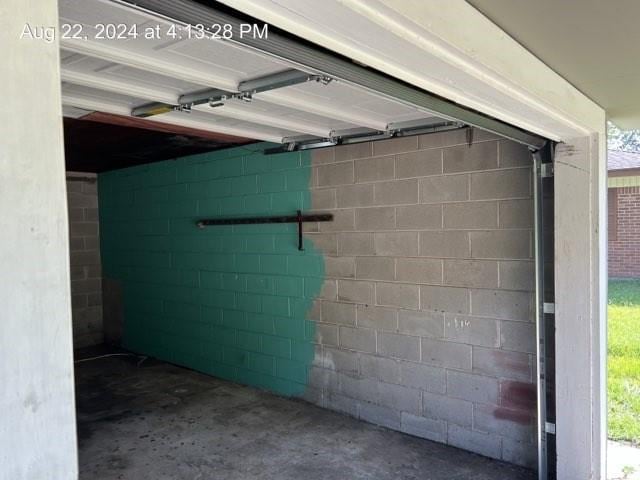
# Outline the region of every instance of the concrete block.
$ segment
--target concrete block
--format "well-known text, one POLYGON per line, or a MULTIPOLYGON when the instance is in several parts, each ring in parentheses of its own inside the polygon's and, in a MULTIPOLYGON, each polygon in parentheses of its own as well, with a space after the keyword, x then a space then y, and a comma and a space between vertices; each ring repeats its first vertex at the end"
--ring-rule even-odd
POLYGON ((75 265, 77 266, 72 266, 70 269, 70 279, 73 280, 81 280, 87 277, 85 275, 85 267, 81 265, 75 265))
POLYGON ((325 390, 326 391, 337 391, 339 387, 339 375, 335 369, 328 369, 319 367, 315 365, 309 369, 309 383, 312 387, 325 390))
POLYGON ((365 403, 360 404, 359 416, 362 420, 392 429, 396 430, 400 430, 400 412, 391 408, 365 403))
POLYGON ((501 458, 502 450, 502 440, 500 436, 477 432, 457 426, 449 423, 448 427, 447 444, 489 457, 497 459, 501 458))
POLYGON ((404 412, 401 412, 401 431, 407 434, 434 441, 442 443, 446 443, 446 424, 442 421, 430 419, 404 412))
POLYGON ((499 261, 499 287, 503 289, 512 290, 520 290, 533 291, 535 287, 535 265, 533 261, 499 261))
POLYGON ((532 257, 532 232, 528 230, 497 230, 495 231, 473 231, 469 233, 471 244, 471 254, 472 258, 492 259, 527 259, 532 257))
POLYGON ((374 184, 374 203, 378 205, 388 205, 411 204, 418 203, 418 179, 410 179, 408 180, 400 180, 389 182, 383 182, 374 184))
POLYGON ((375 254, 373 233, 340 233, 338 236, 338 253, 340 256, 349 255, 373 255, 375 254))
POLYGON ((418 232, 388 232, 383 233, 374 233, 375 251, 376 255, 385 256, 417 256, 419 249, 419 236, 418 232))
POLYGON ((331 209, 336 208, 337 204, 337 198, 336 189, 332 188, 326 189, 311 189, 311 204, 313 209, 331 209))
POLYGON ((85 250, 85 241, 84 237, 70 237, 69 240, 69 248, 71 252, 81 251, 85 250))
POLYGON ((420 203, 436 203, 468 200, 469 196, 469 177, 464 173, 459 175, 452 175, 428 177, 420 179, 419 184, 419 197, 420 203))
POLYGON ((393 359, 377 356, 362 354, 360 357, 360 371, 362 376, 378 380, 387 383, 400 384, 400 366, 399 362, 393 359))
POLYGON ((337 188, 337 203, 338 207, 360 207, 373 205, 373 184, 360 184, 356 185, 341 186, 337 188))
POLYGON ((98 208, 85 208, 84 211, 84 217, 86 221, 92 221, 97 222, 99 221, 99 217, 98 208))
POLYGON ((373 152, 371 142, 365 142, 356 144, 344 145, 334 147, 335 151, 334 155, 336 162, 360 158, 371 157, 373 152))
POLYGON ((532 155, 527 146, 510 140, 502 140, 498 142, 499 158, 499 165, 502 168, 517 167, 530 167, 533 163, 532 155))
POLYGON ((355 229, 355 209, 339 209, 332 212, 334 216, 333 220, 328 222, 319 222, 319 230, 322 232, 331 232, 350 231, 355 229))
POLYGON ((423 415, 429 418, 441 420, 464 427, 472 428, 472 412, 473 404, 470 402, 433 393, 423 392, 423 415))
POLYGON ((350 280, 338 280, 338 301, 365 304, 371 304, 374 300, 374 284, 370 282, 350 280))
POLYGON ((356 259, 353 257, 339 257, 325 256, 325 273, 327 277, 342 278, 354 278, 356 275, 356 259))
POLYGON ((532 294, 527 292, 496 290, 471 290, 472 314, 510 320, 530 321, 533 317, 533 307, 532 294))
POLYGON ((445 394, 446 389, 446 378, 444 369, 429 366, 422 364, 410 362, 400 362, 400 383, 406 386, 419 389, 428 392, 445 394))
POLYGON ((393 258, 387 257, 357 257, 355 260, 356 278, 380 280, 395 280, 395 262, 393 258))
POLYGON ((336 301, 337 299, 337 284, 336 280, 330 279, 325 279, 322 285, 321 290, 317 296, 317 297, 325 300, 336 301))
POLYGON ((502 170, 490 172, 481 172, 471 174, 470 181, 470 194, 472 200, 518 198, 529 197, 531 193, 531 178, 529 169, 512 169, 510 170, 502 170))
POLYGON ((536 342, 535 325, 531 323, 519 322, 501 321, 500 332, 500 346, 502 349, 528 353, 535 353, 536 342))
POLYGON ((451 341, 473 345, 498 348, 500 343, 499 332, 499 327, 500 321, 496 320, 469 316, 450 314, 445 314, 445 338, 451 341))
POLYGON ((68 208, 68 219, 70 223, 74 222, 83 221, 85 220, 85 208, 68 208))
POLYGON ((398 311, 398 331, 404 334, 435 338, 442 338, 444 334, 444 314, 436 312, 415 311, 402 309, 398 311))
POLYGON ((334 391, 327 391, 324 395, 324 407, 328 409, 346 414, 354 417, 358 417, 358 402, 351 398, 340 394, 334 391))
POLYGON ((443 169, 444 173, 453 173, 494 169, 498 167, 498 147, 497 142, 487 142, 475 143, 471 145, 461 145, 443 149, 443 169))
POLYGON ((386 140, 373 142, 373 155, 377 156, 393 154, 397 154, 403 152, 408 152, 418 150, 418 140, 417 136, 408 136, 406 137, 398 137, 386 140))
POLYGON ((356 328, 346 327, 341 326, 339 335, 340 347, 348 349, 362 352, 375 353, 376 351, 376 334, 375 330, 368 329, 360 327, 356 328))
POLYGON ((317 322, 315 324, 315 341, 320 344, 325 345, 334 346, 338 346, 338 327, 334 325, 317 322))
POLYGON ((357 375, 359 371, 358 353, 357 353, 330 347, 323 347, 323 364, 324 368, 341 372, 351 375, 357 375))
POLYGON ((411 178, 442 174, 442 150, 421 150, 413 152, 400 154, 396 155, 396 178, 411 178))
POLYGON ((315 247, 325 255, 336 255, 338 247, 337 239, 337 235, 334 233, 305 233, 305 237, 310 239, 315 247))
POLYGON ((373 328, 379 331, 396 331, 398 327, 398 313, 396 309, 371 305, 357 305, 357 325, 362 327, 373 328))
POLYGON ((321 312, 320 317, 322 322, 345 325, 355 325, 356 311, 355 305, 353 304, 338 303, 329 301, 323 301, 321 304, 321 312))
POLYGON ((349 374, 339 374, 339 392, 344 395, 365 402, 376 401, 378 396, 378 380, 367 378, 349 374))
POLYGON ((98 199, 96 195, 89 195, 81 193, 75 192, 69 192, 67 196, 68 204, 70 208, 98 208, 98 199))
POLYGON ((440 229, 442 226, 442 207, 439 205, 423 204, 421 205, 416 205, 396 207, 396 227, 403 229, 440 229))
POLYGON ((69 224, 70 230, 70 236, 73 237, 90 236, 94 236, 94 237, 98 235, 98 222, 72 222, 69 224))
POLYGON ((419 250, 420 256, 432 257, 467 258, 470 256, 470 248, 468 232, 456 231, 448 231, 444 232, 419 232, 419 250))
POLYGON ((498 225, 498 204, 494 201, 485 201, 481 202, 450 203, 443 205, 443 214, 444 228, 451 229, 466 229, 489 228, 496 228, 498 225))
POLYGON ((354 184, 354 167, 353 162, 345 162, 319 166, 317 169, 317 182, 318 186, 327 186, 351 184, 354 184))
POLYGON ((425 310, 454 313, 469 313, 469 294, 467 289, 463 288, 421 285, 420 288, 420 309, 425 310))
POLYGON ((99 237, 97 236, 93 237, 89 236, 88 237, 84 237, 84 245, 86 250, 99 250, 100 246, 99 241, 99 237))
POLYGON ((494 261, 464 260, 451 260, 447 259, 443 261, 444 272, 443 277, 444 281, 444 285, 473 287, 490 288, 498 288, 498 262, 494 261))
POLYGON ((356 211, 356 229, 361 231, 384 230, 391 230, 395 228, 396 218, 396 213, 394 207, 376 207, 374 208, 358 208, 356 211))
POLYGON ((514 380, 529 381, 532 379, 534 366, 532 364, 531 355, 524 353, 500 350, 474 346, 473 349, 473 372, 480 374, 487 375, 514 380))
POLYGON ((516 464, 532 470, 536 468, 537 464, 537 450, 536 445, 527 443, 503 440, 502 449, 502 460, 506 462, 516 464))
POLYGON ((473 425, 474 430, 492 434, 500 435, 508 439, 520 442, 532 444, 534 440, 533 427, 535 423, 534 416, 527 412, 519 411, 491 405, 486 405, 474 404, 473 425))
POLYGON ((326 148, 316 149, 312 150, 311 154, 312 158, 312 164, 315 165, 330 163, 335 163, 335 147, 328 147, 326 148))
POLYGON ((449 370, 447 372, 447 395, 451 397, 478 403, 491 404, 496 405, 498 402, 498 381, 494 378, 449 370))
POLYGON ((534 207, 532 198, 528 198, 526 199, 520 199, 499 201, 499 228, 533 228, 534 224, 534 207))
POLYGON ((422 362, 439 367, 460 369, 463 370, 471 370, 472 362, 472 346, 450 342, 429 338, 421 338, 421 346, 422 362))
POLYGON ((382 157, 368 158, 355 161, 355 179, 357 183, 364 182, 370 182, 386 180, 390 180, 394 178, 394 156, 384 156, 382 157))
POLYGON ((535 415, 537 402, 537 391, 535 383, 507 380, 499 380, 500 398, 499 404, 506 408, 525 411, 535 415))
POLYGON ((419 305, 419 288, 417 285, 393 283, 376 283, 376 304, 383 306, 394 306, 409 309, 418 309, 419 305))
POLYGON ((420 341, 419 337, 388 333, 383 332, 378 334, 378 352, 383 355, 408 360, 418 361, 420 357, 420 341))
POLYGON ((467 135, 467 128, 464 129, 455 130, 444 132, 423 134, 418 136, 419 147, 421 149, 441 148, 456 145, 468 144, 467 135))
POLYGON ((380 382, 378 384, 378 403, 392 409, 419 415, 421 411, 421 405, 422 399, 420 390, 418 390, 399 385, 380 382))

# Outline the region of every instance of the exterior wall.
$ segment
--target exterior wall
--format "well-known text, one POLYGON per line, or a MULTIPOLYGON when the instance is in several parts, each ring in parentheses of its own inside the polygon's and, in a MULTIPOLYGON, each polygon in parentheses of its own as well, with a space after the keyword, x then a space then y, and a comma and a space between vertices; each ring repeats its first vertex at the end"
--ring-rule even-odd
MULTIPOLYGON (((306 315, 323 282, 324 260, 307 238, 302 252, 297 249, 297 229, 295 224, 220 226, 198 229, 196 219, 222 216, 291 214, 309 207, 310 157, 308 152, 266 156, 247 147, 231 149, 99 174, 101 242, 105 282, 120 283, 124 306, 124 347, 192 368, 226 379, 271 390, 286 395, 303 395, 306 389, 308 368, 314 357, 313 343, 315 323, 306 321, 306 315)), ((264 144, 253 148, 261 153, 264 144)))
POLYGON ((74 342, 74 349, 103 343, 102 287, 99 236, 97 179, 84 180, 67 176, 67 195, 69 216, 71 279, 72 311, 74 342))
POLYGON ((314 151, 313 208, 335 213, 335 222, 319 225, 319 232, 309 235, 326 256, 326 278, 320 299, 311 314, 317 322, 317 352, 310 379, 316 403, 384 426, 531 467, 537 458, 534 440, 535 411, 535 333, 533 313, 534 266, 532 260, 532 236, 531 157, 526 148, 476 131, 474 145, 466 145, 466 130, 314 151))
POLYGON ((2 0, 0 19, 0 43, 2 50, 0 73, 4 98, 0 118, 0 299, 2 305, 0 343, 0 412, 0 480, 27 480, 40 479, 77 480, 76 430, 74 396, 68 237, 60 85, 58 36, 52 41, 20 39, 24 25, 58 26, 58 9, 56 0, 25 2, 18 0, 2 0))
POLYGON ((621 277, 636 278, 640 277, 640 187, 609 188, 609 236, 608 240, 609 256, 609 277, 621 277))

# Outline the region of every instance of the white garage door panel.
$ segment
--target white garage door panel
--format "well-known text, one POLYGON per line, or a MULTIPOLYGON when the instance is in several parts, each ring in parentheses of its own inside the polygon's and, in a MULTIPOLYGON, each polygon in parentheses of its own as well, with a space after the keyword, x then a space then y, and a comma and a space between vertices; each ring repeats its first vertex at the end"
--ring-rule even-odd
MULTIPOLYGON (((298 68, 294 65, 239 44, 217 39, 173 39, 166 35, 155 39, 144 38, 145 28, 160 25, 160 31, 167 32, 171 22, 165 18, 110 0, 59 0, 61 23, 81 24, 88 39, 61 39, 61 55, 64 105, 71 107, 130 115, 133 108, 153 103, 178 105, 180 96, 213 88, 233 93, 239 91, 242 82, 298 68), (93 38, 98 23, 137 25, 139 37, 111 40, 93 38)), ((255 94, 251 103, 226 98, 224 105, 212 108, 206 103, 193 107, 193 112, 176 111, 146 118, 156 121, 195 125, 202 129, 278 142, 298 137, 332 138, 335 132, 364 128, 373 132, 386 130, 389 124, 424 119, 426 124, 441 121, 431 113, 370 92, 360 87, 337 81, 326 83, 310 81, 255 94)), ((176 31, 186 33, 180 25, 176 31)))

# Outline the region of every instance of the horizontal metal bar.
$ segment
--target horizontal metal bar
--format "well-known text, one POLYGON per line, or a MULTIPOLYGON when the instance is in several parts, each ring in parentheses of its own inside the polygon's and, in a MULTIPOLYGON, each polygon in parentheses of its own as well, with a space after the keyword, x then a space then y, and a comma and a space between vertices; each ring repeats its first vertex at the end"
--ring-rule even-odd
POLYGON ((131 114, 132 116, 137 117, 144 118, 170 112, 174 110, 174 106, 163 103, 156 102, 152 102, 132 109, 131 114))
POLYGON ((197 220, 196 225, 201 228, 206 226, 223 225, 267 224, 286 223, 313 222, 325 222, 333 220, 333 214, 307 214, 299 216, 297 215, 281 216, 247 217, 224 218, 208 219, 197 220))
POLYGON ((308 73, 293 69, 289 69, 278 73, 266 75, 258 78, 240 82, 238 88, 240 92, 254 93, 258 93, 286 87, 321 79, 321 76, 308 73))
POLYGON ((313 46, 301 43, 271 31, 266 39, 239 34, 242 20, 188 0, 116 0, 121 3, 148 10, 185 24, 201 24, 206 25, 229 24, 233 34, 229 41, 245 46, 278 59, 292 63, 298 66, 365 89, 371 92, 406 105, 419 108, 449 120, 462 122, 491 132, 529 146, 537 151, 544 146, 546 139, 530 133, 484 114, 470 109, 401 81, 346 60, 313 46))
POLYGON ((215 89, 208 89, 186 94, 180 96, 178 100, 178 104, 185 105, 187 104, 192 105, 197 105, 207 103, 211 100, 219 99, 225 95, 230 96, 234 94, 225 90, 215 89))
POLYGON ((316 149, 339 145, 343 145, 373 141, 405 136, 426 134, 468 128, 467 126, 458 122, 442 122, 438 124, 432 124, 426 127, 409 129, 405 131, 385 132, 377 132, 361 133, 357 132, 351 135, 335 136, 329 140, 320 138, 312 139, 297 140, 294 138, 287 138, 283 139, 284 146, 266 149, 264 153, 269 154, 281 153, 290 151, 316 149))

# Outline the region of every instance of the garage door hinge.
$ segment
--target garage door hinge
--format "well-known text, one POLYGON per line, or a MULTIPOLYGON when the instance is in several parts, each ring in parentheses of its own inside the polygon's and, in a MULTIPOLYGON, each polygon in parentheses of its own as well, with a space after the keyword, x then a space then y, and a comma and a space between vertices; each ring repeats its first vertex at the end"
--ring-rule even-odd
POLYGON ((551 434, 556 434, 556 427, 555 423, 547 422, 545 422, 545 432, 551 434))
POLYGON ((540 174, 542 178, 544 178, 553 177, 554 173, 553 163, 549 162, 551 163, 542 163, 540 167, 540 174))
POLYGON ((552 303, 547 302, 543 303, 543 313, 548 314, 554 314, 555 312, 555 303, 552 303))

